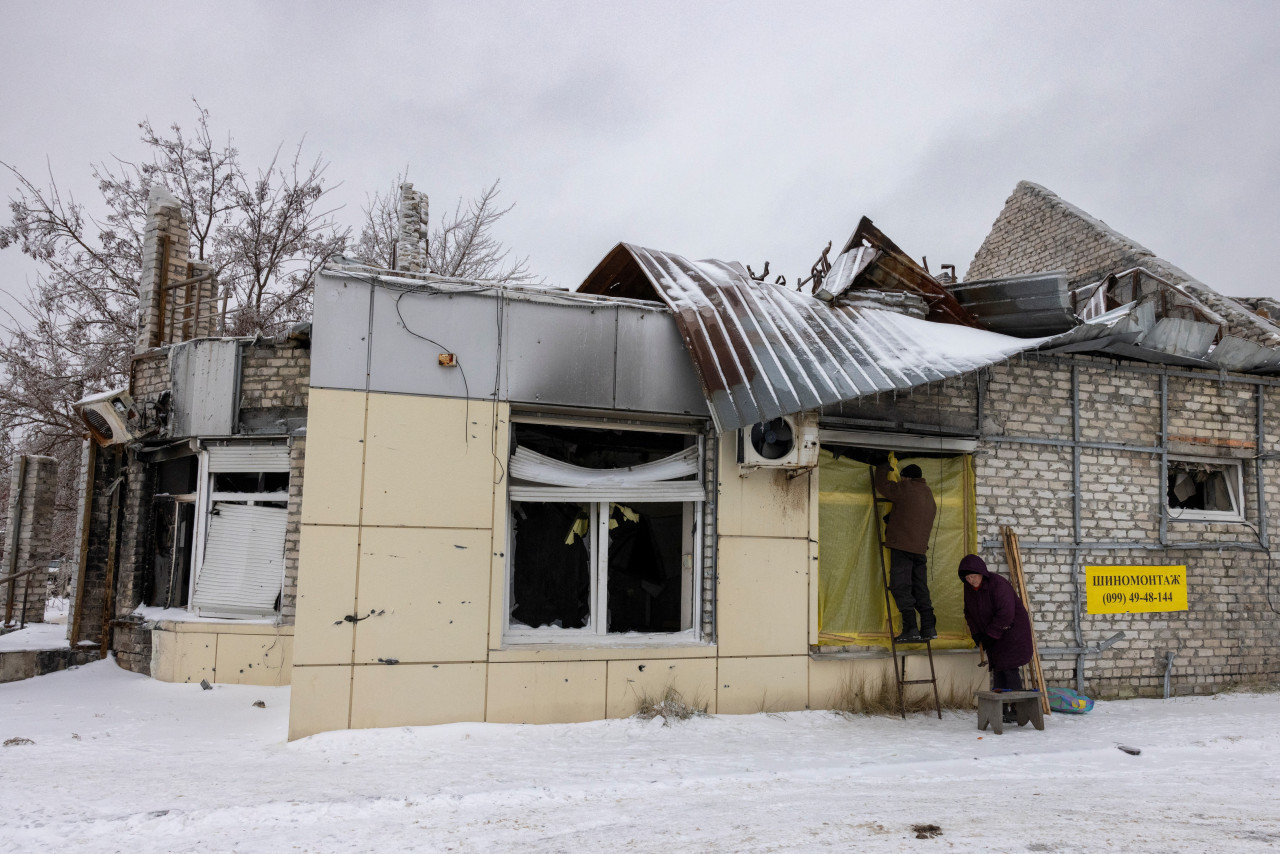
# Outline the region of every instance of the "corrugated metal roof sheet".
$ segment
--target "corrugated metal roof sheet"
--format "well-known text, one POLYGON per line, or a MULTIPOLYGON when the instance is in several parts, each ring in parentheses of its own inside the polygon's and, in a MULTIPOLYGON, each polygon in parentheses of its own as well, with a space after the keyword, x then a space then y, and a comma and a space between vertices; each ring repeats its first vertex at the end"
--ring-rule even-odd
POLYGON ((983 328, 1020 337, 1057 334, 1071 329, 1081 323, 1073 311, 1067 274, 1058 271, 964 282, 946 286, 963 307, 972 314, 983 328))
POLYGON ((908 388, 967 373, 1042 344, 1044 339, 1019 339, 957 325, 928 322, 890 312, 822 302, 816 297, 752 279, 741 264, 711 260, 692 262, 682 256, 620 243, 579 289, 587 293, 625 292, 636 297, 638 272, 673 311, 720 430, 727 430, 869 394, 908 388))

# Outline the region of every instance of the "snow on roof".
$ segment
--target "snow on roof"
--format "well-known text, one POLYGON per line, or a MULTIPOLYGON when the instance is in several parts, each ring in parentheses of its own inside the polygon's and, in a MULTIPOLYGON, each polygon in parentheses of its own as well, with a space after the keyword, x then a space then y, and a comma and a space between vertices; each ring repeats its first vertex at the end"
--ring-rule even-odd
POLYGON ((620 243, 579 290, 603 294, 615 289, 637 296, 636 274, 640 272, 653 291, 674 313, 719 429, 727 430, 871 394, 909 388, 960 375, 999 362, 1046 342, 1043 338, 1022 339, 952 324, 936 323, 895 313, 824 301, 782 286, 755 281, 741 264, 714 260, 691 261, 679 255, 620 243))

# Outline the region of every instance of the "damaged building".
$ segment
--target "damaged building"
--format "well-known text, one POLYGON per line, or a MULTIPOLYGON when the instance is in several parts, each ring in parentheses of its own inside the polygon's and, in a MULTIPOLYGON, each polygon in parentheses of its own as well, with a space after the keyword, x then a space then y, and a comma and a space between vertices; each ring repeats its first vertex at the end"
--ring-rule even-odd
POLYGON ((335 264, 318 278, 290 736, 330 729, 472 720, 519 722, 569 721, 626 715, 669 688, 717 713, 832 707, 842 694, 873 694, 890 676, 890 609, 885 601, 868 461, 888 451, 921 466, 940 500, 931 560, 940 637, 932 646, 943 690, 962 697, 986 683, 962 617, 955 564, 971 551, 1003 570, 1002 525, 1018 532, 1046 680, 1107 696, 1209 691, 1275 673, 1275 613, 1271 606, 1269 520, 1277 482, 1265 427, 1277 404, 1273 373, 1280 332, 1252 305, 1223 297, 1042 188, 1019 184, 962 283, 933 277, 865 219, 821 279, 804 292, 756 280, 745 267, 619 244, 574 293, 496 286, 335 264), (1088 604, 1089 567, 1185 567, 1186 609, 1128 604, 1126 613, 1102 613, 1088 604))
POLYGON ((72 637, 98 641, 124 665, 170 681, 292 682, 290 737, 334 729, 463 721, 552 722, 623 716, 670 689, 715 713, 827 708, 892 685, 893 610, 886 601, 869 464, 888 454, 920 466, 939 501, 929 571, 940 624, 932 655, 943 692, 966 698, 987 682, 963 619, 956 563, 968 552, 1007 572, 1001 528, 1017 532, 1045 680, 1103 696, 1204 692, 1277 674, 1270 535, 1280 482, 1266 425, 1276 418, 1280 339, 1269 300, 1228 299, 1040 186, 1017 186, 962 282, 928 273, 868 220, 803 289, 758 280, 745 266, 619 244, 573 292, 444 279, 421 271, 424 198, 406 189, 394 271, 336 259, 317 278, 312 325, 272 341, 216 337, 216 309, 201 270, 187 263, 180 213, 155 199, 141 336, 127 393, 81 402, 117 432, 92 444, 72 637), (1186 603, 1128 602, 1123 610, 1095 608, 1090 580, 1097 568, 1180 567, 1186 603))
POLYGON ((176 199, 160 188, 152 189, 144 247, 139 333, 127 388, 92 396, 76 404, 92 439, 86 440, 81 491, 83 502, 81 548, 73 578, 68 634, 72 646, 98 645, 102 655, 113 653, 121 666, 168 681, 287 684, 291 649, 310 354, 308 324, 299 324, 278 339, 220 337, 227 307, 212 270, 188 258, 189 226, 176 199))

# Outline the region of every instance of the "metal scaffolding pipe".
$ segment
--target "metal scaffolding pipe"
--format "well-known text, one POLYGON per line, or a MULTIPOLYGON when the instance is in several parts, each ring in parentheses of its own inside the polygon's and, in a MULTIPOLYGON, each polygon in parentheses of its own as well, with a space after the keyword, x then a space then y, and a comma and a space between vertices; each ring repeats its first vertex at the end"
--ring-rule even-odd
POLYGON ((1168 377, 1167 373, 1161 373, 1160 378, 1160 491, 1159 499, 1160 515, 1159 542, 1163 545, 1168 545, 1168 485, 1167 481, 1168 473, 1168 377))
POLYGON ((1265 404, 1264 389, 1260 384, 1256 389, 1256 434, 1255 477, 1256 499, 1259 520, 1258 535, 1260 545, 1269 551, 1269 540, 1266 493, 1264 487, 1264 462, 1263 457, 1265 445, 1265 404))
MULTIPOLYGON (((1072 470, 1073 486, 1073 543, 1079 545, 1082 540, 1081 450, 1079 445, 1081 434, 1079 399, 1079 366, 1073 362, 1071 369, 1072 470)), ((1078 648, 1084 648, 1082 624, 1082 608, 1080 582, 1081 553, 1078 549, 1073 554, 1072 567, 1073 623, 1074 637, 1078 648)), ((1085 653, 1077 654, 1076 671, 1076 690, 1082 694, 1085 689, 1084 681, 1085 653)))

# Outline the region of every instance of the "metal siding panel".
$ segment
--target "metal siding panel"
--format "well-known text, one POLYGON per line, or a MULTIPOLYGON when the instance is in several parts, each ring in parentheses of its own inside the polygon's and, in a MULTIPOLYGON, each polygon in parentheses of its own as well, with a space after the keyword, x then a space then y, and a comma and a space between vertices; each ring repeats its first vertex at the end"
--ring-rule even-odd
POLYGON ((239 369, 239 342, 232 339, 198 339, 173 346, 170 351, 170 371, 172 394, 172 436, 225 436, 234 433, 236 394, 239 369))
POLYGON ((322 272, 316 279, 312 324, 310 385, 320 388, 364 390, 369 342, 369 303, 372 284, 354 279, 331 277, 322 272))
POLYGON ((492 289, 471 293, 436 293, 423 290, 413 291, 384 286, 377 290, 374 299, 370 391, 460 398, 492 399, 498 352, 498 305, 492 289), (458 367, 441 367, 438 358, 443 352, 457 355, 458 367))
POLYGON ((503 351, 504 370, 508 380, 508 399, 514 402, 533 402, 607 409, 614 408, 614 371, 616 352, 617 306, 567 306, 521 301, 506 302, 506 340, 503 351))
POLYGON ((1143 347, 1191 358, 1204 358, 1209 351, 1219 331, 1219 326, 1179 318, 1165 317, 1157 321, 1154 325, 1137 343, 1143 347))
POLYGON ((618 328, 615 408, 620 410, 679 413, 704 416, 709 412, 696 372, 673 317, 665 311, 648 311, 632 307, 619 307, 618 312, 618 328))
POLYGON ((967 282, 946 286, 963 307, 972 313, 983 327, 997 332, 1029 336, 1053 334, 1066 331, 1079 324, 1072 307, 1067 274, 1063 272, 1049 272, 967 282))
POLYGON ((232 444, 208 446, 208 469, 211 473, 220 472, 290 472, 290 451, 288 446, 284 444, 265 445, 232 444))
POLYGON ((287 520, 287 509, 218 503, 210 517, 209 531, 192 601, 198 614, 214 616, 271 616, 283 582, 284 542, 287 520))

